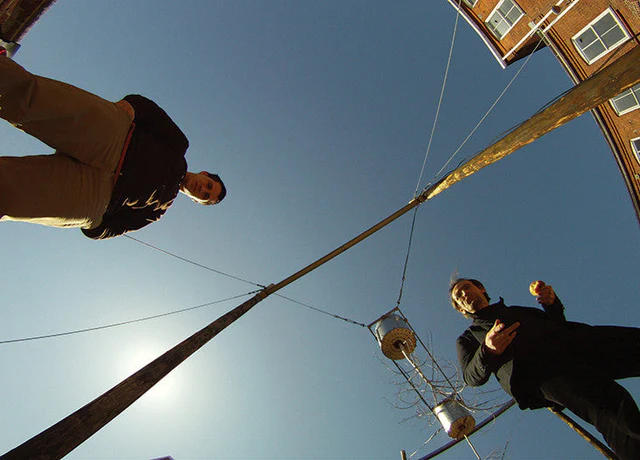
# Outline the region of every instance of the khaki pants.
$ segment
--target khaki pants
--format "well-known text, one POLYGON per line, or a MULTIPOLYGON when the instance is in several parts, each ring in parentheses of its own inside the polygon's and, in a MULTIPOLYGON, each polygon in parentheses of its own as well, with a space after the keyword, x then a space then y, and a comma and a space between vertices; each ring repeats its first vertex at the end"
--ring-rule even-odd
POLYGON ((130 124, 129 115, 115 104, 71 85, 31 74, 10 59, 0 56, 0 117, 54 149, 54 154, 22 157, 0 156, 0 220, 24 221, 52 226, 93 228, 99 225, 110 200, 113 188, 114 173, 121 155, 130 124))

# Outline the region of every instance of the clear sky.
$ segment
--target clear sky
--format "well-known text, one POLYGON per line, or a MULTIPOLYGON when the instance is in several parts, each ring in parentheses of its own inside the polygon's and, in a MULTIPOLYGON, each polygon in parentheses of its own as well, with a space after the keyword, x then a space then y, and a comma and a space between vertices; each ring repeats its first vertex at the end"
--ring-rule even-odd
MULTIPOLYGON (((155 315, 229 298, 284 279, 403 206, 414 195, 433 122, 456 14, 446 1, 361 1, 59 0, 25 37, 15 60, 33 72, 72 83, 114 101, 135 92, 156 100, 182 128, 190 140, 189 169, 218 171, 229 187, 228 199, 215 208, 202 208, 181 195, 161 221, 132 235, 138 239, 249 283, 189 264, 125 238, 95 242, 76 231, 5 222, 0 230, 2 306, 1 341, 71 331, 155 315)), ((67 457, 71 459, 144 459, 170 455, 177 459, 399 459, 401 448, 412 454, 436 431, 426 420, 413 418, 415 411, 396 408, 397 381, 368 330, 272 295, 199 351, 145 396, 67 457)), ((439 195, 419 209, 400 308, 442 361, 456 360, 454 342, 468 322, 450 308, 446 293, 451 272, 482 279, 493 298, 503 297, 508 304, 534 305, 527 286, 537 278, 552 284, 566 306, 568 319, 596 324, 639 325, 637 267, 640 251, 637 220, 618 168, 591 115, 583 116, 439 195)), ((244 297, 161 319, 65 337, 0 345, 1 382, 0 451, 6 452, 86 404, 148 362, 243 301, 244 297)), ((300 302, 366 324, 397 304, 412 217, 408 214, 376 235, 280 292, 300 302)), ((433 178, 521 66, 521 62, 503 71, 467 24, 460 22, 448 83, 435 136, 420 188, 433 178)), ((514 408, 472 439, 483 458, 530 459, 597 459, 600 455, 547 410, 521 412, 514 408)), ((547 49, 534 55, 504 98, 453 163, 471 156, 572 85, 547 49)), ((6 124, 0 124, 3 156, 49 153, 49 148, 6 124)), ((463 444, 440 456, 444 459, 473 459, 470 449, 463 444)), ((418 459, 448 440, 440 434, 413 457, 418 459)), ((640 394, 640 381, 623 382, 637 398, 640 394)))

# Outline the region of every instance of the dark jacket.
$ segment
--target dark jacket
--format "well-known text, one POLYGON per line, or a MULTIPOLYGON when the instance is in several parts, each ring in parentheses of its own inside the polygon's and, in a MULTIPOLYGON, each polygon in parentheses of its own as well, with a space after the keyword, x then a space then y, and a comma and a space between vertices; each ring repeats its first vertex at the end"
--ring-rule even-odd
POLYGON ((111 199, 101 224, 97 228, 81 230, 87 237, 95 239, 111 238, 143 227, 159 219, 172 204, 179 191, 180 185, 187 171, 187 165, 184 157, 188 146, 188 140, 179 128, 161 108, 151 100, 139 95, 129 95, 124 98, 135 110, 134 129, 119 176, 117 179, 111 199))
POLYGON ((581 323, 567 322, 564 315, 564 308, 559 299, 543 310, 536 308, 513 306, 506 306, 501 297, 500 301, 481 310, 473 316, 473 323, 457 340, 458 359, 462 369, 464 381, 471 386, 480 386, 487 382, 493 372, 503 389, 515 398, 521 408, 537 408, 549 405, 538 389, 542 381, 564 372, 580 372, 584 367, 585 363, 581 357, 580 346, 583 335, 576 333, 592 327, 581 323), (520 321, 515 339, 500 356, 490 355, 482 345, 486 335, 498 318, 507 326, 520 321))

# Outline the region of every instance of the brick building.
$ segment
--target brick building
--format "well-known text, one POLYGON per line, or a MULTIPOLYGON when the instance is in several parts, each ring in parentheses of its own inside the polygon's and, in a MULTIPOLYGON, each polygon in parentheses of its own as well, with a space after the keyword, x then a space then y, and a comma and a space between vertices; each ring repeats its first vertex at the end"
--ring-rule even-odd
POLYGON ((0 0, 0 38, 6 42, 18 46, 21 40, 24 36, 37 21, 40 17, 56 0, 0 0))
MULTIPOLYGON (((499 64, 504 68, 516 61, 534 52, 545 49, 552 52, 575 84, 580 82, 634 48, 639 45, 640 21, 640 0, 447 0, 479 35, 499 64)), ((593 110, 593 115, 613 153, 625 182, 639 221, 640 217, 640 109, 640 83, 593 110)))

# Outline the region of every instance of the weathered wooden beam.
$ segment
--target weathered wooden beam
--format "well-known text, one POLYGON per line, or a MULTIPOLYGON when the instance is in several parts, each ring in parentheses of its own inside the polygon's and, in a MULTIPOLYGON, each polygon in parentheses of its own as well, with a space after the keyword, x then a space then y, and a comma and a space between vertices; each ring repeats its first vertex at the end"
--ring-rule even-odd
POLYGON ((618 458, 614 452, 578 423, 562 411, 554 408, 547 408, 554 414, 597 450, 608 460, 618 460, 618 458))
POLYGON ((501 159, 538 138, 584 113, 606 102, 611 98, 634 85, 640 82, 640 47, 636 47, 613 63, 574 87, 557 100, 521 124, 508 134, 460 166, 423 192, 400 209, 328 254, 277 284, 270 294, 289 284, 367 238, 425 201, 432 198, 456 183, 485 167, 501 159))
POLYGON ((253 297, 183 341, 96 399, 49 428, 2 456, 1 460, 50 460, 62 458, 106 425, 143 395, 170 372, 219 333, 247 312, 267 295, 262 291, 253 297))
POLYGON ((423 201, 430 199, 463 179, 496 162, 547 133, 588 111, 606 102, 610 99, 640 82, 640 45, 636 47, 619 58, 614 62, 574 87, 553 103, 524 122, 502 138, 478 154, 446 176, 437 186, 423 193, 423 201))

